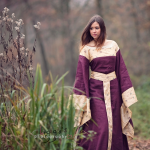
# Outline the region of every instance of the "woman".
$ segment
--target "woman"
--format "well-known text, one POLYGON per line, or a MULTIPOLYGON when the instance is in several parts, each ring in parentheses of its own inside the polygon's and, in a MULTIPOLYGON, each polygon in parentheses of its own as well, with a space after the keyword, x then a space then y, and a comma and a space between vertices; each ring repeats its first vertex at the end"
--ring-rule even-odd
MULTIPOLYGON (((132 113, 128 107, 138 101, 127 70, 118 45, 115 41, 106 39, 106 30, 105 25, 103 19, 98 15, 94 15, 89 21, 83 32, 81 39, 81 46, 76 75, 73 93, 73 98, 76 110, 75 126, 81 127, 86 134, 89 130, 93 130, 97 133, 94 137, 92 141, 84 139, 77 141, 78 146, 82 146, 86 150, 129 150, 127 138, 133 138, 134 134, 134 130, 132 121, 131 117, 132 113), (90 80, 89 77, 89 65, 91 68, 90 80), (79 116, 79 111, 82 107, 82 112, 79 116), (91 120, 93 119, 96 123, 91 120)), ((79 139, 79 137, 76 138, 79 139)))

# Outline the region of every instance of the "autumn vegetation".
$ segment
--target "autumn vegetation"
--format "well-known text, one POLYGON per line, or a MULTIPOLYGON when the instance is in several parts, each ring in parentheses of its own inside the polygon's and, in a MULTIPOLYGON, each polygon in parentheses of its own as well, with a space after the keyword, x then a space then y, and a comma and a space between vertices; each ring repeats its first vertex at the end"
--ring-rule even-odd
MULTIPOLYGON (((80 138, 86 138, 91 140, 95 133, 93 131, 89 131, 88 137, 85 137, 83 133, 76 133, 77 127, 74 127, 74 117, 75 109, 73 105, 72 99, 67 93, 71 91, 71 87, 66 87, 64 84, 64 78, 67 73, 63 74, 58 80, 57 76, 54 80, 50 72, 49 76, 51 83, 49 84, 44 82, 40 65, 37 65, 35 76, 35 78, 32 71, 33 57, 36 51, 36 38, 33 44, 33 49, 29 50, 24 44, 25 36, 22 32, 22 28, 24 23, 22 19, 17 19, 15 22, 15 14, 13 13, 9 17, 9 9, 5 7, 0 18, 1 44, 2 53, 0 53, 0 121, 0 149, 10 149, 14 150, 18 149, 48 149, 61 150, 72 149, 76 146, 76 149, 83 149, 80 147, 75 145, 75 136, 79 135, 80 138), (15 38, 15 32, 18 35, 15 38), (62 85, 58 84, 62 81, 62 85), (65 89, 67 90, 65 93, 65 89)), ((41 23, 37 21, 37 25, 33 25, 36 30, 39 30, 41 23)))

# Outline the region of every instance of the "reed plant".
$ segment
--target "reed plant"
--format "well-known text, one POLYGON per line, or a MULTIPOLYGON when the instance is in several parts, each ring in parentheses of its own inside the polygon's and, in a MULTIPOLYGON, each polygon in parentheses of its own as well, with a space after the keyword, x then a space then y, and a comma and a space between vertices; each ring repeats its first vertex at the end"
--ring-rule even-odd
MULTIPOLYGON (((74 150, 75 134, 78 127, 74 127, 74 116, 75 110, 72 99, 69 99, 69 96, 65 96, 64 89, 65 88, 64 83, 64 79, 65 74, 60 78, 58 80, 51 78, 52 83, 48 84, 43 82, 42 73, 39 65, 38 64, 36 71, 34 89, 31 84, 27 91, 23 86, 20 90, 25 93, 25 97, 21 99, 14 99, 15 91, 12 91, 11 96, 5 95, 9 100, 8 107, 9 105, 9 111, 3 102, 1 103, 0 110, 0 131, 1 139, 0 145, 1 149, 19 149, 17 150, 24 149, 41 149, 64 150, 74 150), (59 85, 60 82, 62 82, 62 86, 59 85)), ((93 138, 94 132, 91 131, 86 138, 89 139, 93 138)), ((84 133, 78 133, 79 137, 85 138, 84 133)), ((82 147, 76 146, 76 149, 82 149, 82 147)), ((20 87, 15 86, 19 89, 20 87)))
MULTIPOLYGON (((33 67, 32 69, 33 60, 33 56, 36 50, 36 37, 35 39, 32 50, 28 49, 25 45, 25 35, 22 33, 23 21, 22 19, 17 19, 15 22, 15 16, 14 12, 10 17, 8 13, 9 9, 5 7, 3 11, 2 12, 2 16, 0 16, 0 95, 1 101, 6 102, 6 98, 3 94, 7 92, 7 96, 11 94, 13 90, 17 90, 18 94, 17 95, 21 97, 22 92, 21 94, 20 90, 16 89, 14 85, 21 86, 29 86, 30 81, 29 80, 28 76, 30 76, 30 80, 31 78, 34 86, 33 67)), ((40 21, 36 23, 38 24, 33 26, 38 30, 40 25, 40 21)))

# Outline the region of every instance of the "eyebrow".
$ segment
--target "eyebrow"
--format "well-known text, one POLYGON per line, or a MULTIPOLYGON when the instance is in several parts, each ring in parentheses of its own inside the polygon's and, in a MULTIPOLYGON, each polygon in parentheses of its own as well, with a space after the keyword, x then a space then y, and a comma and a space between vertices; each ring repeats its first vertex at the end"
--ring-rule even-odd
MULTIPOLYGON (((96 26, 94 27, 99 27, 100 26, 96 26)), ((93 27, 89 27, 92 28, 93 28, 93 27)))

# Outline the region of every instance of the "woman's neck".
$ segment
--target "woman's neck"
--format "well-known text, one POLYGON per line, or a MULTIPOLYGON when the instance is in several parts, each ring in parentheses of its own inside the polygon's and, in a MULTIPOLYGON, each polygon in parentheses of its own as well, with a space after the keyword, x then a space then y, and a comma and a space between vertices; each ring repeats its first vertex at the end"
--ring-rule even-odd
MULTIPOLYGON (((96 47, 97 43, 96 42, 98 41, 93 40, 92 41, 87 44, 87 45, 92 47, 96 47)), ((101 46, 101 47, 106 45, 108 41, 107 38, 102 45, 101 46)))

